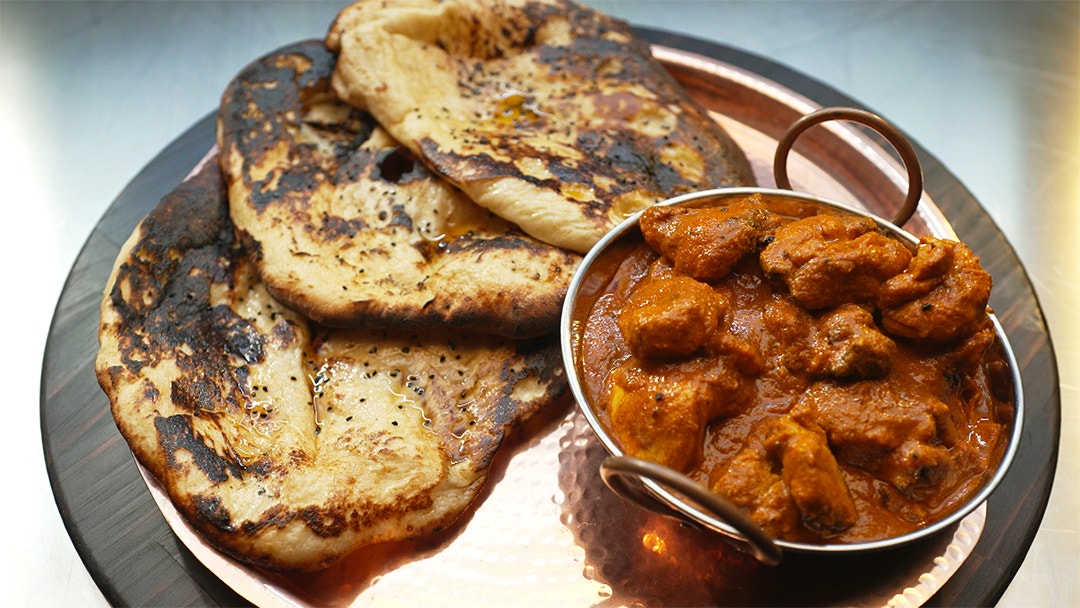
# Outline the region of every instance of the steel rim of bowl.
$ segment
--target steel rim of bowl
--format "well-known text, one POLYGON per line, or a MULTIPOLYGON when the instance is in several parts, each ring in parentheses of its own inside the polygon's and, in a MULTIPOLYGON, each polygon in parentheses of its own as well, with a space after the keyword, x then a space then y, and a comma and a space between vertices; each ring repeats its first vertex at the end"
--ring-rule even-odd
MULTIPOLYGON (((929 525, 896 537, 878 540, 841 544, 824 544, 771 539, 776 549, 802 553, 839 554, 895 548, 935 534, 956 524, 982 504, 998 486, 1014 459, 1023 425, 1024 401, 1019 367, 1009 340, 996 315, 988 313, 1010 372, 1014 403, 1009 442, 995 472, 976 494, 947 516, 929 525)), ((637 227, 639 212, 630 216, 605 235, 585 256, 570 283, 563 308, 560 328, 562 353, 569 386, 579 409, 610 455, 616 457, 627 457, 603 426, 584 394, 576 364, 575 304, 585 278, 596 261, 611 245, 637 227)), ((652 511, 675 517, 722 534, 738 542, 746 543, 754 553, 762 551, 721 513, 710 513, 704 504, 693 505, 668 490, 660 483, 644 474, 634 473, 644 488, 655 497, 655 501, 637 501, 642 492, 632 491, 624 495, 617 487, 613 491, 652 511), (655 509, 657 502, 667 508, 655 509)), ((656 204, 671 206, 714 199, 740 198, 754 194, 791 199, 825 206, 844 212, 871 218, 886 231, 914 245, 920 240, 901 228, 869 212, 814 195, 789 190, 751 187, 704 190, 671 198, 656 204)), ((677 472, 692 484, 697 482, 677 472)))

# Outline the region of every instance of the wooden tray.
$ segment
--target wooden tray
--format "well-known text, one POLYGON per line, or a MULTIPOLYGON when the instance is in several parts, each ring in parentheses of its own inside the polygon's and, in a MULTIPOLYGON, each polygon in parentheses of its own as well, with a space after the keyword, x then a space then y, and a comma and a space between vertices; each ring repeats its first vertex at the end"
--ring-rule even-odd
MULTIPOLYGON (((326 575, 290 579, 248 571, 238 574, 207 558, 197 539, 186 538, 194 554, 165 521, 116 429, 93 373, 100 294, 116 254, 136 223, 203 158, 214 142, 213 111, 155 157, 117 198, 93 231, 73 267, 59 301, 47 343, 42 380, 42 431, 47 465, 60 513, 88 570, 111 603, 141 605, 233 605, 278 598, 277 588, 256 596, 245 584, 266 582, 292 591, 291 601, 347 603, 353 599, 433 597, 442 604, 514 598, 516 603, 547 603, 554 579, 537 574, 554 567, 548 556, 563 553, 590 603, 639 599, 686 603, 676 592, 681 574, 623 566, 609 556, 632 539, 589 540, 580 519, 587 514, 598 518, 585 526, 614 531, 619 518, 632 517, 658 528, 668 524, 610 504, 603 494, 591 494, 598 475, 591 468, 591 439, 569 408, 504 460, 488 494, 453 533, 431 543, 380 547, 370 555, 380 561, 356 559, 326 575), (430 585, 417 596, 400 573, 434 568, 460 550, 488 520, 506 533, 486 553, 461 551, 455 585, 436 575, 415 584, 430 585), (507 513, 501 496, 532 483, 551 485, 539 513, 507 513), (570 543, 525 526, 531 517, 538 517, 570 543)), ((905 597, 903 592, 934 568, 935 556, 949 561, 948 538, 856 560, 791 558, 780 570, 747 569, 744 589, 705 589, 725 594, 712 602, 873 604, 886 602, 979 605, 995 603, 1017 570, 1039 525, 1052 486, 1060 425, 1058 383, 1053 351, 1032 287, 1008 243, 972 195, 937 161, 915 144, 924 167, 926 198, 915 221, 906 227, 914 233, 956 234, 973 248, 995 279, 993 304, 1019 359, 1026 397, 1026 429, 1013 467, 987 505, 976 543, 957 556, 948 575, 905 597)), ((638 31, 654 43, 659 58, 745 147, 763 185, 771 185, 771 148, 782 130, 801 114, 821 105, 860 105, 836 91, 770 61, 723 46, 646 29, 638 31)), ((795 188, 868 207, 885 216, 903 197, 903 170, 873 136, 846 125, 807 133, 797 145, 790 171, 795 188)), ((704 540, 702 550, 717 552, 704 540)))

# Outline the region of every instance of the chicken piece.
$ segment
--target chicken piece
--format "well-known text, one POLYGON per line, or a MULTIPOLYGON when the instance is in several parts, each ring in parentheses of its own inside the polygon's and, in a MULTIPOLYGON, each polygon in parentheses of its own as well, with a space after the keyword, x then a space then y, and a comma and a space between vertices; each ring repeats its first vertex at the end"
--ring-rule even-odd
POLYGON ((671 260, 676 271, 702 281, 716 280, 725 277, 734 265, 748 254, 756 251, 761 244, 781 223, 781 218, 767 208, 761 195, 753 195, 736 203, 721 207, 690 208, 683 206, 653 206, 642 212, 639 224, 646 242, 665 257, 671 260))
MULTIPOLYGON (((727 331, 717 331, 710 342, 706 344, 702 352, 707 361, 717 362, 719 369, 737 372, 736 377, 742 379, 755 377, 761 374, 765 367, 765 362, 757 345, 743 337, 727 331)), ((709 377, 717 376, 715 368, 709 377)))
POLYGON ((767 353, 787 369, 798 374, 808 374, 812 378, 830 377, 840 379, 869 379, 883 377, 891 367, 893 357, 896 351, 896 344, 878 328, 870 311, 859 305, 844 304, 819 316, 812 315, 788 297, 777 294, 765 305, 762 321, 768 336, 767 353))
POLYGON ((956 342, 938 345, 942 349, 942 354, 938 356, 941 367, 948 375, 968 375, 976 373, 978 368, 987 352, 994 344, 997 339, 996 330, 988 315, 985 315, 981 324, 972 334, 956 342))
POLYGON ((664 376, 649 374, 632 365, 624 364, 614 369, 610 375, 608 388, 611 429, 628 455, 658 463, 683 472, 690 470, 701 458, 710 403, 714 398, 710 386, 704 383, 672 381, 664 376))
POLYGON ((917 393, 917 383, 911 383, 912 392, 903 394, 891 384, 874 381, 861 381, 849 383, 816 382, 798 401, 790 414, 795 421, 805 426, 822 428, 839 461, 864 470, 902 490, 914 493, 918 488, 933 486, 947 473, 951 463, 949 447, 956 444, 957 432, 950 416, 948 406, 932 395, 917 393))
POLYGON ((711 491, 724 497, 745 511, 749 517, 771 536, 779 538, 789 538, 800 529, 800 515, 789 491, 769 454, 759 445, 748 445, 740 450, 722 469, 713 472, 710 487, 711 491))
POLYGON ((952 341, 969 336, 979 329, 985 320, 993 278, 981 267, 978 257, 965 245, 953 240, 924 237, 905 271, 886 281, 881 290, 879 298, 883 326, 888 332, 901 337, 938 342, 952 341))
POLYGON ((824 433, 819 430, 811 430, 797 423, 787 416, 771 419, 766 425, 764 445, 767 451, 781 463, 781 476, 788 490, 805 526, 816 533, 827 535, 848 529, 857 521, 857 514, 854 501, 850 494, 839 465, 830 449, 824 433))
MULTIPOLYGON (((774 294, 764 305, 761 318, 763 334, 763 356, 779 370, 785 370, 787 378, 792 380, 804 377, 808 363, 808 355, 815 328, 814 317, 785 294, 774 294)), ((801 392, 800 387, 793 387, 793 393, 801 392)))
POLYGON ((856 508, 838 464, 822 432, 805 428, 786 416, 760 422, 750 432, 750 440, 722 469, 712 472, 711 490, 724 496, 746 511, 751 519, 772 535, 785 538, 798 538, 801 525, 817 535, 830 535, 850 528, 857 520, 856 508))
POLYGON ((897 350, 895 342, 882 333, 875 323, 872 313, 864 308, 854 304, 844 304, 822 316, 819 328, 808 354, 810 361, 808 369, 812 374, 843 379, 870 379, 884 377, 891 367, 891 360, 897 350))
POLYGON ((633 356, 613 369, 609 375, 605 386, 611 430, 628 454, 665 465, 686 472, 700 461, 707 423, 720 417, 733 416, 743 411, 754 395, 754 378, 740 370, 739 354, 718 357, 698 358, 675 364, 652 365, 644 370, 633 356))
POLYGON ((667 360, 686 358, 712 339, 717 329, 727 303, 706 284, 688 277, 675 275, 667 278, 648 278, 639 284, 619 313, 617 323, 632 354, 642 359, 667 360))
POLYGON ((872 219, 860 217, 817 215, 786 224, 777 230, 774 239, 760 254, 761 267, 769 275, 776 276, 785 282, 792 297, 809 310, 829 308, 845 303, 874 302, 884 281, 903 271, 912 256, 904 245, 881 232, 872 219))

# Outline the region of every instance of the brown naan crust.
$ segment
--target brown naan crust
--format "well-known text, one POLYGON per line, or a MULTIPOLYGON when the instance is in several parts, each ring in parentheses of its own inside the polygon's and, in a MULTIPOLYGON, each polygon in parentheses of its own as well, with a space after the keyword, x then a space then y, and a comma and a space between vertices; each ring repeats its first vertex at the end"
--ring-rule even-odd
POLYGON ((368 543, 416 537, 446 527, 466 509, 483 486, 495 452, 511 429, 560 397, 566 388, 556 339, 512 340, 454 330, 424 332, 330 329, 311 322, 271 298, 232 229, 219 167, 212 161, 168 196, 140 223, 119 254, 102 301, 96 376, 109 397, 115 422, 140 463, 161 483, 179 512, 215 547, 245 562, 273 569, 318 569, 368 543))
POLYGON ((474 200, 544 241, 582 253, 626 216, 656 202, 689 191, 718 187, 755 185, 753 174, 745 155, 723 129, 689 96, 624 22, 569 0, 414 0, 392 3, 362 0, 342 10, 327 36, 328 47, 340 53, 332 84, 341 98, 372 113, 384 128, 474 200))
POLYGON ((242 70, 224 91, 219 116, 218 143, 229 188, 231 216, 256 253, 256 267, 270 290, 281 302, 322 323, 335 326, 408 328, 455 327, 515 337, 535 336, 555 331, 564 295, 580 256, 540 242, 483 208, 429 170, 382 129, 370 115, 340 102, 329 85, 336 59, 319 40, 288 46, 261 58, 242 70))

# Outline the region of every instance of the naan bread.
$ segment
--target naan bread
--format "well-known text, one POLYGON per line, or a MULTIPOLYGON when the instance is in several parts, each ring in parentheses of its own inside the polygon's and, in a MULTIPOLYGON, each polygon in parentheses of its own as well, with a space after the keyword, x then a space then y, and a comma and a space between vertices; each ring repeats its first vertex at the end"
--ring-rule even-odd
POLYGON ((687 94, 625 23, 568 0, 410 0, 394 2, 362 0, 341 11, 328 34, 327 46, 340 54, 332 85, 343 100, 369 111, 390 134, 477 202, 540 240, 582 253, 625 217, 663 199, 692 190, 754 184, 752 169, 738 146, 687 94))
POLYGON ((335 58, 319 40, 290 46, 259 59, 240 72, 224 91, 219 116, 218 141, 229 189, 232 219, 253 248, 258 271, 272 294, 284 304, 322 323, 336 326, 412 328, 456 327, 515 337, 536 336, 556 329, 562 301, 580 257, 525 235, 517 227, 477 205, 450 184, 432 174, 412 153, 395 142, 369 115, 340 102, 329 86, 335 58))
POLYGON ((100 385, 109 396, 115 422, 140 463, 161 483, 179 512, 216 548, 246 562, 273 569, 321 568, 365 544, 415 537, 446 527, 468 507, 483 486, 494 455, 508 432, 565 392, 557 340, 518 341, 453 330, 422 332, 330 329, 313 323, 273 299, 234 234, 218 166, 213 160, 165 199, 136 229, 119 254, 103 298, 96 369, 100 385))

